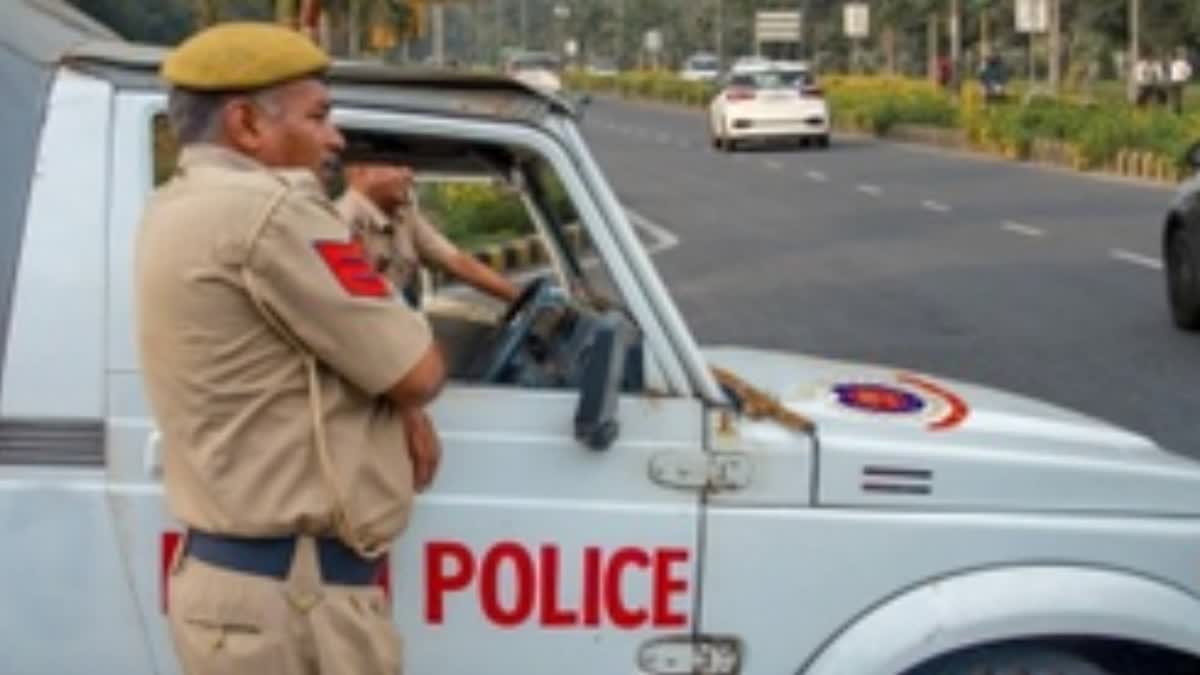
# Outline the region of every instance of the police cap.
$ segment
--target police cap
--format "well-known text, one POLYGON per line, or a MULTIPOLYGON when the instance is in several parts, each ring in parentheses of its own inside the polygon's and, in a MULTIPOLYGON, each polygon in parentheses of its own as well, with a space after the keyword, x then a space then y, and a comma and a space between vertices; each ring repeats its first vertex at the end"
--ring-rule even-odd
POLYGON ((231 22, 219 24, 204 30, 186 40, 167 56, 161 67, 161 74, 166 81, 177 87, 201 91, 239 91, 260 89, 321 72, 330 66, 329 56, 301 33, 277 24, 262 22, 231 22))

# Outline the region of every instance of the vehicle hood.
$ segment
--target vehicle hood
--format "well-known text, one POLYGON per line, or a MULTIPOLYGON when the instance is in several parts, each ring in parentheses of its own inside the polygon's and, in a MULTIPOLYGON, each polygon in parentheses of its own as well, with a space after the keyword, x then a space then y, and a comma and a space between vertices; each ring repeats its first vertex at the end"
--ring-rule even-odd
POLYGON ((902 506, 947 509, 1094 512, 1115 514, 1200 515, 1200 463, 1166 451, 1142 435, 1049 403, 985 387, 902 369, 767 351, 723 347, 704 350, 708 363, 726 369, 780 401, 788 409, 811 419, 816 424, 814 502, 827 505, 902 506))

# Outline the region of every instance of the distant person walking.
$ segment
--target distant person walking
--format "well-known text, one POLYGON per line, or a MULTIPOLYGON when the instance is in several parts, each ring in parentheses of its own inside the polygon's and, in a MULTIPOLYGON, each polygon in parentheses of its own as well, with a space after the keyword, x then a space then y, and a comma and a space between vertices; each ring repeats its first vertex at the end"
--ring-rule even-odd
POLYGON ((1136 103, 1140 108, 1152 102, 1163 103, 1165 98, 1163 90, 1165 74, 1161 61, 1142 57, 1136 64, 1134 68, 1134 76, 1136 87, 1136 103))
POLYGON ((1176 114, 1182 114, 1186 89, 1193 75, 1193 69, 1188 57, 1187 49, 1181 48, 1176 53, 1175 59, 1171 63, 1169 69, 1169 94, 1172 108, 1176 114))

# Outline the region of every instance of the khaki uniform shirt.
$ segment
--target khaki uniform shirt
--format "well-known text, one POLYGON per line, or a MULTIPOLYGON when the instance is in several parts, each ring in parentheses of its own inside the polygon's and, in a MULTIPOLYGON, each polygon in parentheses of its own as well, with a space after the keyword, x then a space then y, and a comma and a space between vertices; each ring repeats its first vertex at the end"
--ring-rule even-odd
POLYGON ((399 209, 395 214, 389 215, 376 206, 372 201, 354 189, 348 189, 338 201, 337 206, 345 221, 349 223, 355 236, 360 238, 366 248, 377 271, 388 276, 397 289, 404 289, 416 281, 416 276, 422 262, 444 266, 454 257, 458 249, 440 231, 411 206, 399 209))
POLYGON ((309 171, 272 171, 243 156, 215 146, 193 145, 184 149, 177 174, 150 199, 137 239, 136 282, 139 344, 148 397, 164 441, 164 486, 172 514, 192 528, 230 535, 332 534, 336 501, 330 480, 345 499, 344 510, 352 536, 375 547, 388 543, 406 526, 412 498, 412 470, 402 420, 382 394, 412 368, 431 344, 431 332, 424 319, 397 300, 389 283, 371 270, 316 178, 309 171), (305 359, 280 328, 317 359, 316 382, 333 476, 323 472, 317 452, 305 359), (265 320, 247 285, 253 286, 276 325, 265 320))

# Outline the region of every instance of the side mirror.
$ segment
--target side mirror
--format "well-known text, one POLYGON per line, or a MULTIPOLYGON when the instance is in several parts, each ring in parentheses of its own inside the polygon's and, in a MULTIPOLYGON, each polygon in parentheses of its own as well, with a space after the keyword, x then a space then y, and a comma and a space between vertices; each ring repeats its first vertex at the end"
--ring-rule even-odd
POLYGON ((1188 149, 1186 153, 1187 164, 1195 170, 1200 171, 1200 142, 1197 142, 1188 149))
POLYGON ((631 328, 617 311, 609 311, 601 317, 587 354, 580 387, 580 396, 574 422, 576 439, 593 450, 605 450, 619 437, 619 422, 617 418, 619 398, 631 336, 631 328))

